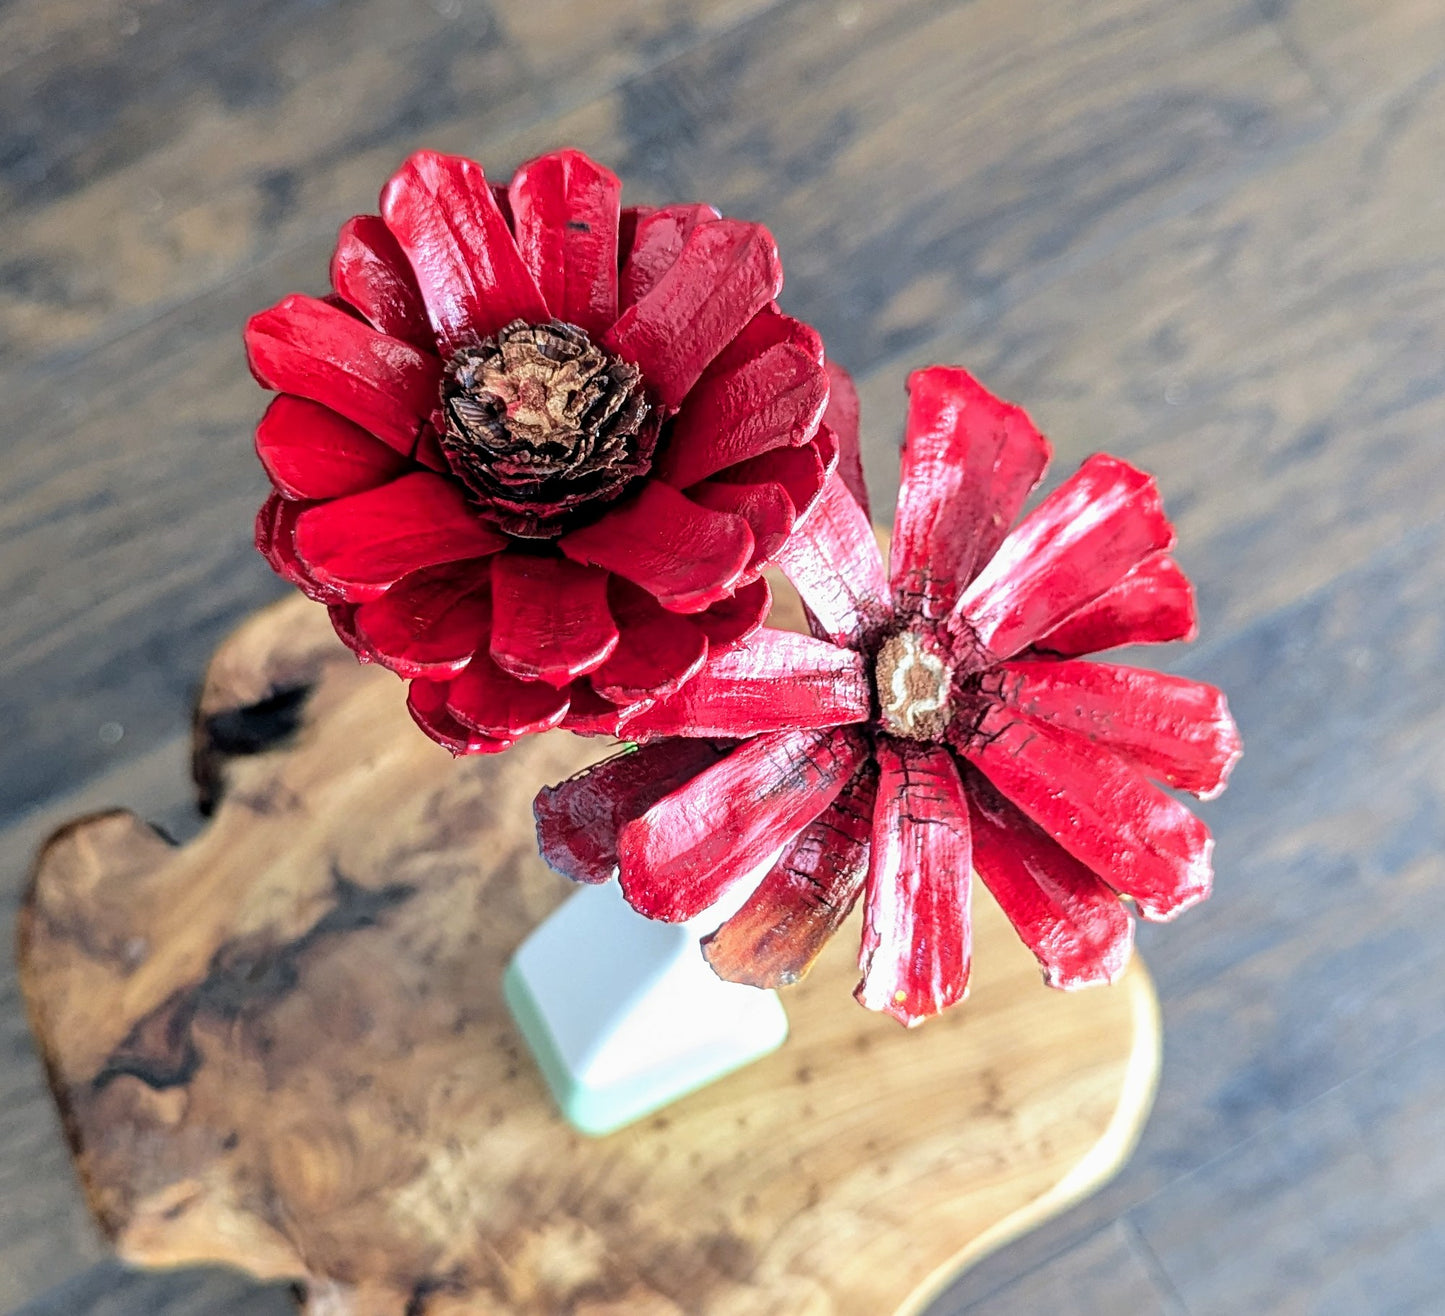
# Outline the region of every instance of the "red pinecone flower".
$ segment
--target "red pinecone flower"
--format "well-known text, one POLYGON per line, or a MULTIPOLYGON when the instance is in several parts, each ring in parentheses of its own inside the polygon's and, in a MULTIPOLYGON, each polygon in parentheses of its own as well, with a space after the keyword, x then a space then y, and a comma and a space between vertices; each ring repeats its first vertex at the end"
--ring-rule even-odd
POLYGON ((1009 531, 1049 459, 1049 446, 1022 410, 994 398, 962 370, 937 367, 913 375, 890 579, 863 510, 837 477, 779 557, 808 610, 814 637, 767 629, 710 665, 676 696, 624 720, 621 734, 644 743, 538 796, 541 850, 555 869, 589 883, 619 873, 627 901, 649 917, 679 921, 700 913, 772 855, 781 854, 746 903, 703 944, 721 977, 765 987, 796 982, 866 889, 858 1000, 912 1025, 964 997, 970 972, 970 870, 976 870, 1056 988, 1113 980, 1127 963, 1134 930, 1124 895, 1145 919, 1164 920, 1208 895, 1212 879, 1208 828, 1155 782, 1208 798, 1220 792, 1241 747, 1223 695, 1211 686, 1146 670, 1077 659, 1122 644, 1192 638, 1195 624, 1191 587, 1167 553, 1175 540, 1151 478, 1113 457, 1096 456, 1009 531))
POLYGON ((457 753, 502 750, 518 736, 562 724, 582 732, 613 731, 619 715, 679 689, 706 661, 758 628, 770 604, 761 574, 839 462, 837 438, 823 420, 830 383, 817 333, 777 309, 782 272, 771 234, 700 205, 621 210, 619 179, 577 151, 562 151, 525 164, 505 188, 492 188, 475 162, 423 151, 411 157, 383 189, 380 216, 358 216, 343 226, 332 263, 333 296, 293 295, 249 321, 245 342, 255 378, 278 393, 259 426, 256 448, 276 490, 257 518, 257 545, 277 572, 329 606, 337 631, 358 654, 412 680, 408 707, 425 732, 457 753))

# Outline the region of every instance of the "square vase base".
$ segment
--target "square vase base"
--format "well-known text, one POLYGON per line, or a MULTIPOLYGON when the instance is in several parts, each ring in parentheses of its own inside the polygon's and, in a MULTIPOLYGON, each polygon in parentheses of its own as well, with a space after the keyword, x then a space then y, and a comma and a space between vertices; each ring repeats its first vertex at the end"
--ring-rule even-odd
POLYGON ((610 1133, 776 1050, 787 1039, 788 1020, 776 993, 720 981, 706 963, 697 944, 702 931, 690 924, 671 925, 648 921, 625 905, 615 883, 581 889, 532 932, 509 963, 504 976, 504 997, 565 1119, 590 1137, 610 1133))

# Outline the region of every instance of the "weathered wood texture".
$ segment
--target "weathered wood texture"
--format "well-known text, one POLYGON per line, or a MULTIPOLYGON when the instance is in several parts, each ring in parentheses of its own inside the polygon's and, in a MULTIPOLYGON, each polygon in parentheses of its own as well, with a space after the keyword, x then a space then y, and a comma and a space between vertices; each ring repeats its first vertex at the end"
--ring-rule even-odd
POLYGON ((444 1316, 466 1312, 853 1313, 912 1311, 966 1260, 1078 1198, 1118 1170, 1154 1094, 1159 1042, 1155 997, 1141 961, 1111 991, 1053 993, 991 900, 979 899, 971 1001, 919 1034, 855 1006, 856 939, 840 935, 788 1001, 792 1033, 781 1052, 621 1133, 596 1142, 572 1133, 559 1119, 500 999, 501 966, 567 889, 536 857, 529 797, 598 753, 569 735, 535 739, 504 757, 455 761, 411 727, 398 680, 359 665, 332 635, 324 611, 297 596, 256 615, 215 656, 199 701, 195 763, 220 804, 203 834, 179 850, 128 811, 94 815, 60 830, 46 845, 20 916, 20 979, 91 1210, 122 1259, 155 1267, 225 1261, 268 1279, 303 1281, 313 1316, 444 1316))
MULTIPOLYGON (((701 193, 772 224, 783 242, 790 308, 812 318, 863 381, 868 467, 885 514, 894 484, 904 371, 929 359, 961 360, 1034 411, 1060 446, 1062 467, 1105 445, 1158 471, 1201 591, 1206 643, 1186 660, 1194 674, 1229 685, 1249 747, 1234 788, 1208 811, 1219 837, 1219 889, 1211 905, 1145 941, 1164 1001, 1167 1055, 1158 1109, 1128 1170, 1098 1197, 976 1267, 937 1310, 1031 1313, 1062 1292, 1071 1311, 1438 1311, 1445 1171, 1434 1113, 1445 1108, 1438 925, 1445 829, 1439 599, 1445 591, 1445 224, 1445 8, 1436 0, 1098 0, 800 0, 627 4, 237 0, 223 8, 94 0, 11 0, 0 8, 0 470, 1 818, 13 820, 87 779, 84 807, 131 802, 174 825, 185 817, 174 766, 189 686, 222 633, 276 590, 245 542, 258 486, 246 438, 261 401, 244 379, 236 330, 249 309, 322 279, 330 233, 415 143, 467 149, 500 166, 565 137, 608 156, 641 199, 701 193)), ((0 1308, 99 1255, 69 1181, 7 968, 0 977, 0 1308)), ((16 890, 37 827, 18 820, 3 839, 6 891, 16 890)), ((160 1312, 177 1291, 134 1280, 109 1311, 160 1312)), ((97 1286, 36 1311, 89 1311, 97 1286)))

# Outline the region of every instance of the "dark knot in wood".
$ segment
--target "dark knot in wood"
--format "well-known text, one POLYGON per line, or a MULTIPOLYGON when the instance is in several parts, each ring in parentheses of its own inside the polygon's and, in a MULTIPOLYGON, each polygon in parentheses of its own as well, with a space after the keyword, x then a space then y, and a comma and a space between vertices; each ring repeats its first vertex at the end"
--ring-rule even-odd
POLYGON ((445 422, 440 444, 454 474, 467 487, 480 512, 509 534, 530 538, 554 538, 614 500, 650 468, 658 436, 658 419, 646 397, 638 367, 596 346, 582 329, 559 320, 534 326, 518 319, 484 341, 461 348, 447 364, 441 387, 445 422))

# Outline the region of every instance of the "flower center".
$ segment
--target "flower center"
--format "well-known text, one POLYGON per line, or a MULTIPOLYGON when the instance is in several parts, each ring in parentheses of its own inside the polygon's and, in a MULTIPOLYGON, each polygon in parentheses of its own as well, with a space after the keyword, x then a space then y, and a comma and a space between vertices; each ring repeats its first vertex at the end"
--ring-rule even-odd
POLYGON ((528 538, 553 538, 568 529, 585 509, 595 513, 649 469, 658 436, 658 420, 645 396, 638 368, 595 345, 581 328, 559 321, 534 326, 517 319, 491 337, 458 350, 446 365, 441 386, 445 425, 439 443, 454 474, 466 486, 480 512, 509 533, 528 538))
POLYGON ((890 637, 880 646, 874 661, 874 680, 884 728, 892 734, 913 740, 934 741, 942 739, 952 717, 951 695, 952 673, 950 666, 925 637, 911 631, 902 631, 890 637))

